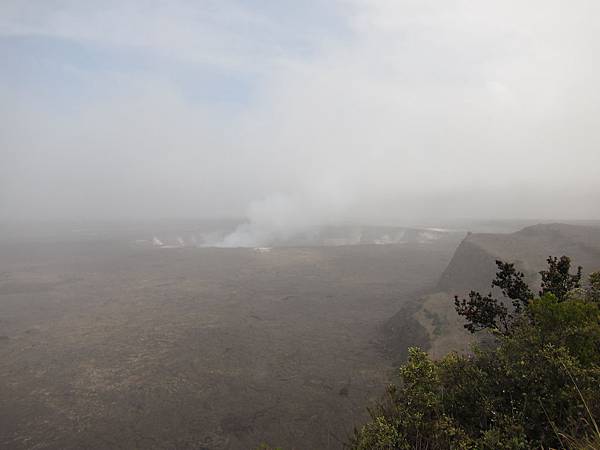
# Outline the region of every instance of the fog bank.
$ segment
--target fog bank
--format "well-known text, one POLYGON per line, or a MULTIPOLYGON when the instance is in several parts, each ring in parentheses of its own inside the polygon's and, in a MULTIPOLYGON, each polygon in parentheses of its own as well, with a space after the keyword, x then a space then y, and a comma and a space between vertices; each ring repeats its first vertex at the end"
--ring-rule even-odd
POLYGON ((142 7, 141 2, 54 2, 4 2, 0 8, 0 54, 7 65, 0 79, 0 219, 123 219, 185 217, 247 217, 248 223, 226 238, 225 245, 252 245, 265 241, 265 236, 286 237, 308 227, 344 223, 421 223, 458 217, 487 218, 600 219, 600 92, 597 88, 600 31, 595 23, 600 7, 592 1, 471 2, 366 0, 323 2, 314 0, 292 11, 258 2, 172 2, 142 7))

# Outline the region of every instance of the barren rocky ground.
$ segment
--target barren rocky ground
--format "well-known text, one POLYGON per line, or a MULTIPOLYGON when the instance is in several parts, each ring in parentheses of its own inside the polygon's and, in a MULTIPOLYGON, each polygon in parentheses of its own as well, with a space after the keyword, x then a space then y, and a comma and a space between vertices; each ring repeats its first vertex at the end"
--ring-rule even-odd
POLYGON ((365 418, 365 407, 382 393, 382 386, 391 377, 392 360, 380 351, 381 324, 415 293, 432 287, 450 260, 459 241, 452 239, 425 244, 367 245, 336 247, 278 248, 262 253, 252 249, 146 248, 115 241, 4 243, 0 245, 0 447, 13 449, 138 448, 250 449, 265 441, 289 449, 340 448, 354 424, 365 418))

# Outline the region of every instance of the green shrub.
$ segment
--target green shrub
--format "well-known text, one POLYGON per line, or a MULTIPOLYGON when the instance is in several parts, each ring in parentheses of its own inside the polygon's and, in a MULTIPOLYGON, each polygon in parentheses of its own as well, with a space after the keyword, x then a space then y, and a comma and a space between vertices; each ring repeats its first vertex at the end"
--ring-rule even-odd
MULTIPOLYGON (((598 441, 598 436, 590 435, 590 417, 600 417, 600 302, 595 300, 600 278, 597 273, 592 275, 589 288, 578 288, 580 272, 569 276, 568 259, 561 258, 560 268, 556 268, 557 259, 548 259, 552 264, 540 297, 528 299, 519 286, 518 308, 506 308, 506 329, 494 329, 498 322, 491 315, 479 314, 477 307, 481 305, 489 312, 488 306, 479 301, 483 296, 475 297, 475 303, 457 302, 457 308, 480 322, 473 329, 489 329, 495 336, 495 345, 474 349, 474 354, 467 356, 452 353, 439 361, 432 361, 425 352, 415 348, 410 349, 408 361, 398 370, 398 382, 388 387, 385 398, 369 411, 372 420, 356 430, 350 444, 353 449, 492 449, 564 448, 565 444, 558 430, 568 430, 572 440, 583 444, 578 448, 594 448, 589 446, 598 441), (551 285, 553 281, 575 288, 565 293, 551 285)), ((494 310, 502 310, 501 302, 494 299, 494 310)), ((510 277, 504 277, 504 286, 510 291, 510 277)), ((519 281, 518 273, 512 271, 511 279, 519 281)))

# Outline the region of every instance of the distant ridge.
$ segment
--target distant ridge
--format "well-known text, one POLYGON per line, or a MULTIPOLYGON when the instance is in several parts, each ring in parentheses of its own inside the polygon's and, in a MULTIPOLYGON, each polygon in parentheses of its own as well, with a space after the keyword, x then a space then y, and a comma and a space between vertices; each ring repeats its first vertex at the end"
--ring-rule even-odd
POLYGON ((600 227, 554 223, 530 226, 514 233, 506 234, 472 233, 468 234, 457 249, 453 258, 439 280, 437 287, 438 291, 462 294, 469 290, 487 290, 495 273, 495 260, 499 259, 515 263, 528 277, 528 281, 533 284, 539 280, 538 272, 545 267, 547 257, 566 255, 571 257, 574 265, 582 265, 586 273, 600 269, 600 227))
POLYGON ((411 305, 400 311, 385 324, 386 346, 396 355, 404 355, 406 345, 416 345, 425 346, 433 357, 440 357, 450 351, 467 351, 473 337, 462 329, 462 323, 455 312, 452 299, 454 295, 464 296, 471 290, 477 290, 485 293, 489 292, 496 270, 495 260, 499 259, 516 264, 517 268, 525 273, 527 282, 531 285, 535 292, 539 286, 539 271, 545 269, 548 256, 570 256, 574 266, 583 265, 585 275, 600 270, 600 226, 552 223, 529 226, 512 233, 469 233, 460 244, 432 292, 422 296, 411 305), (428 331, 424 337, 422 329, 428 331), (415 329, 422 331, 415 334, 415 329), (412 339, 417 334, 419 339, 412 339))

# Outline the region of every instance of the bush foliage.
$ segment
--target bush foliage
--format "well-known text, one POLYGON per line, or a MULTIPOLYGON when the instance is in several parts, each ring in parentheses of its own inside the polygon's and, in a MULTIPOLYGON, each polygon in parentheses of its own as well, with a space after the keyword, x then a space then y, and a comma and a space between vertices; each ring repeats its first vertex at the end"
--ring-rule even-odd
POLYGON ((494 336, 493 344, 474 348, 472 355, 450 354, 438 361, 431 360, 426 353, 416 348, 410 349, 408 361, 398 371, 398 382, 388 387, 384 399, 369 411, 371 420, 355 432, 349 446, 354 449, 494 449, 572 448, 569 442, 591 442, 599 437, 594 435, 593 417, 600 417, 600 273, 591 274, 587 287, 581 288, 581 268, 571 275, 569 258, 548 258, 548 270, 542 272, 541 293, 536 297, 524 282, 524 276, 510 264, 498 261, 498 273, 492 285, 502 291, 502 298, 471 292, 468 299, 455 299, 456 310, 467 322, 465 327, 472 332, 486 332, 494 336), (568 430, 568 439, 562 432, 568 430))

